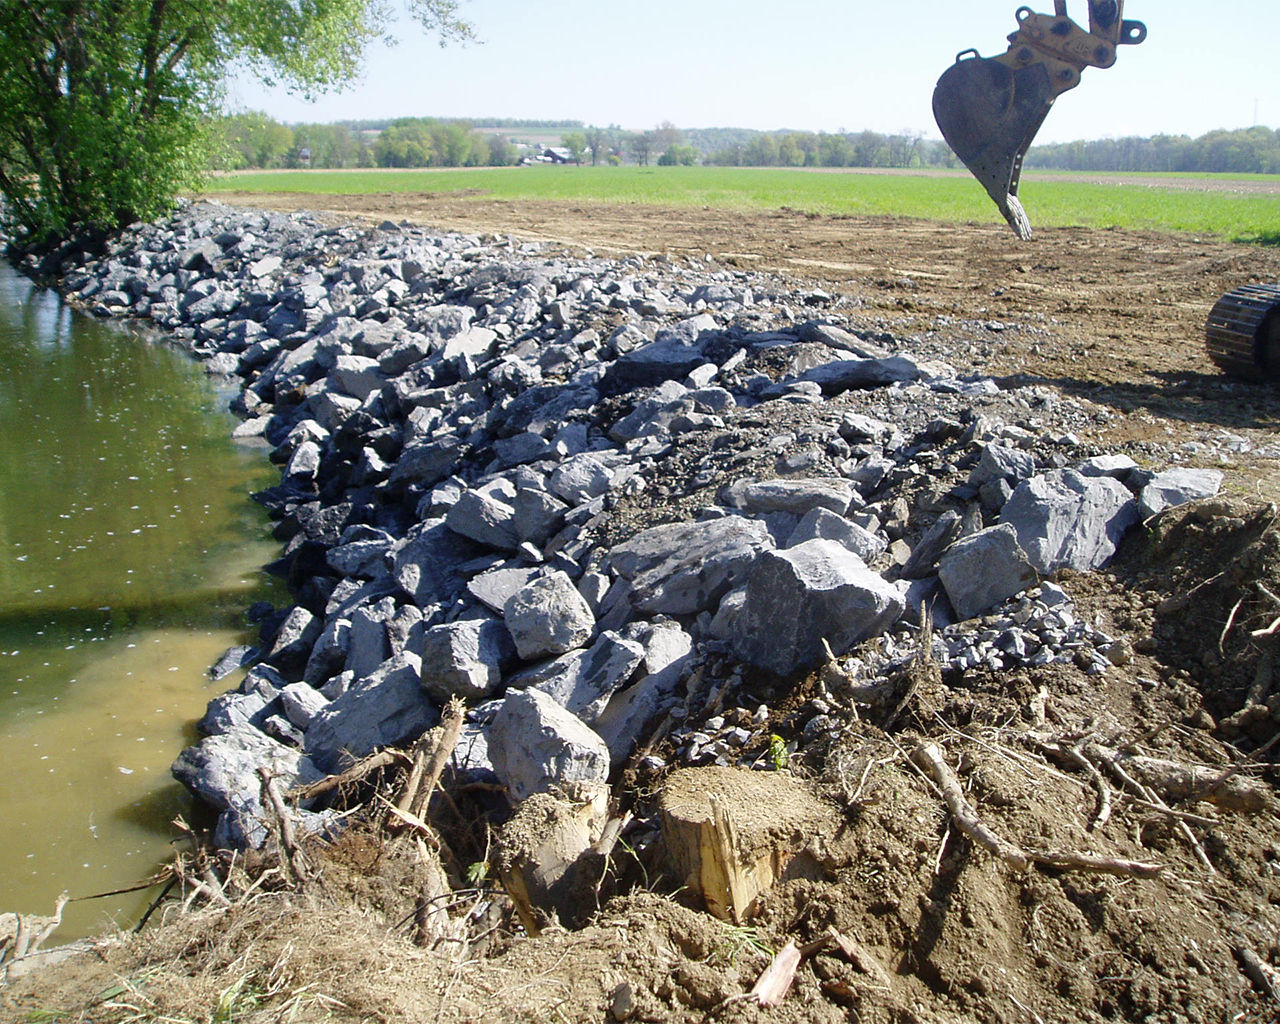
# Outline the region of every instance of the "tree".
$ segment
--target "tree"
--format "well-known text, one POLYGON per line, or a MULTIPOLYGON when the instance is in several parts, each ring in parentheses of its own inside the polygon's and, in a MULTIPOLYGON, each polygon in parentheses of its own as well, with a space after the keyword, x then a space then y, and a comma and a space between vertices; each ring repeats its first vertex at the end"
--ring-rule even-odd
POLYGON ((643 166, 648 164, 650 156, 655 146, 652 132, 630 134, 627 141, 628 147, 638 163, 643 166))
POLYGON ((273 168, 282 166, 295 146, 295 133, 289 127, 278 122, 261 112, 248 112, 227 117, 222 125, 225 141, 226 163, 230 169, 252 168, 273 168))
POLYGON ((657 163, 661 166, 692 166, 696 164, 699 152, 691 145, 672 145, 658 158, 657 163))
POLYGON ((574 131, 563 135, 561 141, 563 147, 569 151, 571 158, 575 164, 581 165, 588 147, 587 140, 583 133, 574 131))
POLYGON ((596 165, 602 155, 607 155, 610 142, 610 134, 606 129, 595 126, 590 126, 585 133, 586 146, 590 150, 592 167, 596 165))
MULTIPOLYGON (((177 192, 196 183, 206 165, 221 85, 231 65, 244 66, 269 82, 280 81, 309 95, 347 82, 357 73, 367 45, 388 31, 392 0, 0 0, 0 179, 8 222, 32 243, 49 244, 82 230, 105 234, 137 219, 158 216, 170 207, 177 192)), ((457 0, 408 0, 416 19, 444 38, 467 38, 471 28, 457 17, 457 0)))

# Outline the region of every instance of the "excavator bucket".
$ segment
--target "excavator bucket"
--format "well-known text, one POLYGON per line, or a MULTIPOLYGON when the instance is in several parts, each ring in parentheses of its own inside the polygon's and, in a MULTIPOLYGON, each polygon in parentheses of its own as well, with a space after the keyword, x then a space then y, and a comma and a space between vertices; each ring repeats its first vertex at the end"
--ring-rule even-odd
POLYGON ((1045 66, 1037 64, 1015 70, 996 60, 976 56, 958 60, 939 79, 933 95, 934 117, 947 143, 992 198, 1016 234, 1023 239, 1031 238, 1031 226, 1017 195, 1022 159, 1054 102, 1045 66))
POLYGON ((963 51, 939 79, 933 95, 933 112, 945 140, 990 196, 1016 234, 1023 239, 1031 238, 1031 226, 1017 194, 1023 159, 1058 95, 1078 85, 1084 66, 1109 67, 1115 62, 1117 45, 1141 43, 1147 34, 1143 23, 1122 20, 1123 0, 1089 0, 1090 30, 1086 31, 1066 16, 1066 0, 1055 0, 1055 14, 1037 14, 1027 7, 1017 9, 1018 30, 1008 36, 1009 50, 998 57, 983 58, 974 50, 963 51))

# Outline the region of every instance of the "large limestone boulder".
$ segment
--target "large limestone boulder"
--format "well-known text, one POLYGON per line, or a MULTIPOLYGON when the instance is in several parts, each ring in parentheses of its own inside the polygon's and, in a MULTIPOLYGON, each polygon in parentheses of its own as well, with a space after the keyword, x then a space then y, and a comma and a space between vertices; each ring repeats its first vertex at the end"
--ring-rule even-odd
POLYGON ((780 551, 768 551, 759 556, 748 573, 742 606, 735 620, 730 642, 737 655, 748 662, 785 677, 820 663, 825 658, 824 638, 836 654, 846 651, 856 642, 886 630, 901 616, 905 605, 899 591, 869 569, 861 559, 836 542, 817 539, 780 551))
POLYGON ((948 549, 939 562, 938 574, 953 608, 961 621, 978 615, 1036 582, 1039 576, 1019 544, 1014 526, 1005 523, 982 530, 959 540, 948 549))
POLYGON ((1086 571, 1101 567, 1113 555, 1124 532, 1138 520, 1137 504, 1128 490, 1115 479, 1107 476, 1089 476, 1067 469, 1036 476, 1019 484, 1001 511, 1000 522, 1013 526, 1019 544, 1033 567, 1044 576, 1063 568, 1086 571))

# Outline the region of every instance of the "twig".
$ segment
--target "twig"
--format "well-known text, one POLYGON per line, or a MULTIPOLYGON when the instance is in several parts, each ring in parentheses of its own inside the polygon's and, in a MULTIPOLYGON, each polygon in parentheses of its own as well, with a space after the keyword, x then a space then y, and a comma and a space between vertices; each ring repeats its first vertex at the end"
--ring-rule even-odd
POLYGON ((1068 870, 1145 878, 1154 877, 1164 870, 1164 865, 1118 858, 1102 857, 1074 852, 1053 852, 1029 851, 1028 855, 1035 863, 1063 870, 1068 870))
POLYGON ((1249 635, 1254 638, 1258 638, 1277 635, 1280 631, 1280 617, 1277 617, 1270 625, 1264 628, 1252 631, 1249 635))
MULTIPOLYGON (((1152 790, 1134 779, 1123 768, 1116 757, 1097 744, 1089 744, 1089 751, 1104 762, 1124 785, 1137 795, 1162 810, 1172 810, 1152 790)), ((1177 820, 1176 824, 1191 847, 1197 858, 1210 874, 1218 874, 1198 839, 1184 820, 1177 820)))
POLYGON ((262 783, 262 787, 271 808, 278 822, 280 841, 284 854, 281 860, 282 866, 287 866, 293 881, 300 884, 306 881, 308 873, 305 859, 297 841, 292 813, 286 803, 277 778, 267 766, 260 766, 257 771, 262 783))
POLYGON ((941 750, 934 742, 923 742, 911 754, 912 760, 931 775, 941 789, 954 823, 973 840, 1017 869, 1025 871, 1034 863, 1060 869, 1150 878, 1164 869, 1162 865, 1115 858, 1102 857, 1070 851, 1026 851, 1000 838, 982 822, 964 796, 958 780, 942 756, 941 750))
POLYGON ((1275 654, 1275 644, 1268 644, 1264 648, 1260 656, 1254 679, 1247 694, 1245 706, 1250 707, 1263 704, 1267 700, 1273 685, 1275 654))
POLYGON ((912 762, 930 775, 942 791, 943 798, 956 825, 976 843, 1007 862, 1017 871, 1026 871, 1032 862, 1025 852, 1000 838, 982 822, 964 796, 957 778, 945 761, 937 744, 927 741, 920 744, 910 755, 912 762))
POLYGON ((1070 748, 1060 747, 1064 756, 1083 769, 1092 779, 1099 792, 1099 806, 1094 818, 1088 827, 1089 832, 1101 827, 1110 819, 1112 808, 1110 788, 1098 768, 1083 754, 1080 745, 1070 748))
POLYGON ((310 784, 290 790, 286 795, 291 800, 297 803, 305 802, 344 786, 359 782, 378 769, 405 762, 407 758, 403 752, 387 749, 368 756, 340 774, 331 775, 310 784))
POLYGON ((1234 623, 1236 615, 1243 603, 1244 597, 1242 596, 1233 606, 1221 633, 1219 637, 1217 645, 1219 654, 1224 654, 1224 644, 1227 634, 1234 623))
POLYGON ((1132 803, 1136 806, 1162 814, 1178 820, 1205 827, 1217 827, 1220 823, 1217 819, 1182 811, 1162 805, 1153 803, 1141 798, 1131 797, 1132 803))
POLYGON ((1280 1002, 1280 990, 1265 969, 1262 959, 1250 948, 1238 939, 1232 944, 1232 950, 1243 971, 1250 980, 1260 992, 1268 996, 1275 1002, 1280 1002))

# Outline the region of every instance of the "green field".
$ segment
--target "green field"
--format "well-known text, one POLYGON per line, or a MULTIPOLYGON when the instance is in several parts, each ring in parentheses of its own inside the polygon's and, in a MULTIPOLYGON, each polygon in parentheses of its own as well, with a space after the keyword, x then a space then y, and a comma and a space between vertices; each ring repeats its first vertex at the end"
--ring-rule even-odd
MULTIPOLYGON (((1000 217, 982 189, 963 171, 939 175, 820 173, 798 170, 694 167, 582 167, 539 165, 530 167, 463 170, 399 170, 244 172, 213 179, 208 191, 293 192, 335 194, 448 193, 502 200, 553 200, 746 210, 788 209, 830 215, 895 215, 947 222, 989 222, 1000 217)), ((1027 173, 1019 193, 1034 226, 1120 227, 1211 234, 1242 241, 1280 244, 1280 195, 1187 189, 1185 175, 1141 175, 1144 182, 1168 178, 1169 186, 1124 183, 1120 174, 1116 184, 1060 180, 1052 173, 1027 173)), ((1247 182, 1274 182, 1277 176, 1251 176, 1247 182)))

